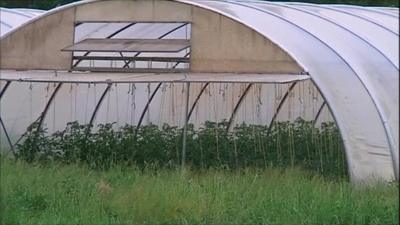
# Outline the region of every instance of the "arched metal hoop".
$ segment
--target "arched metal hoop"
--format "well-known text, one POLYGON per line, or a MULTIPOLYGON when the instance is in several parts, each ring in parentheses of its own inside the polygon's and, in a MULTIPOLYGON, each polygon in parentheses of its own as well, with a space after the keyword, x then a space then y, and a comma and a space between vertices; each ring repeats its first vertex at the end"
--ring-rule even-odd
POLYGON ((252 83, 250 84, 249 84, 245 90, 237 103, 231 116, 227 127, 227 131, 231 131, 233 127, 232 127, 236 118, 236 116, 241 106, 249 91, 250 91, 254 84, 252 83))
POLYGON ((267 135, 268 137, 271 131, 272 131, 272 127, 274 123, 282 108, 286 101, 289 96, 290 92, 295 88, 298 82, 293 82, 286 92, 284 96, 280 102, 276 110, 276 111, 273 116, 268 127, 267 135))
POLYGON ((112 86, 112 83, 109 83, 104 91, 95 108, 95 109, 92 114, 89 125, 89 130, 93 125, 94 121, 99 110, 106 95, 110 90, 112 86))
MULTIPOLYGON (((63 84, 64 83, 58 83, 57 87, 56 87, 46 105, 44 109, 38 119, 37 119, 32 123, 38 123, 37 130, 40 131, 43 125, 43 123, 47 115, 49 109, 55 98, 57 94, 61 88, 63 84)), ((26 131, 13 145, 14 148, 22 139, 26 134, 29 131, 26 131)))

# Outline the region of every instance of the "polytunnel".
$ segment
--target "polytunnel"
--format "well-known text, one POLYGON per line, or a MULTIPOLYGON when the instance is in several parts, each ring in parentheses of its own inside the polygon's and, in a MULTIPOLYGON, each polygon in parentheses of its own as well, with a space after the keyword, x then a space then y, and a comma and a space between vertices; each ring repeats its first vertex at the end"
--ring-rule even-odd
POLYGON ((1 108, 2 146, 15 147, 30 124, 35 121, 55 132, 73 120, 93 124, 111 121, 130 124, 167 123, 185 127, 189 122, 199 126, 206 120, 229 121, 228 129, 242 122, 271 124, 276 120, 293 120, 300 117, 315 121, 335 121, 341 133, 351 180, 357 182, 379 179, 387 180, 398 179, 399 165, 399 8, 370 7, 242 0, 90 0, 66 5, 46 12, 26 9, 1 9, 1 108))

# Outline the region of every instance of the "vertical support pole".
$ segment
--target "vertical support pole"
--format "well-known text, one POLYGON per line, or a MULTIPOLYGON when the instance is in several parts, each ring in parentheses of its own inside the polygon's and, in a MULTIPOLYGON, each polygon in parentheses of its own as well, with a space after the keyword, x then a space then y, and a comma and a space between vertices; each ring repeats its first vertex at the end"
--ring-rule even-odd
POLYGON ((185 113, 184 128, 183 132, 182 151, 182 171, 184 171, 185 167, 186 156, 187 146, 187 132, 189 107, 190 89, 190 82, 187 82, 186 85, 186 90, 185 113))

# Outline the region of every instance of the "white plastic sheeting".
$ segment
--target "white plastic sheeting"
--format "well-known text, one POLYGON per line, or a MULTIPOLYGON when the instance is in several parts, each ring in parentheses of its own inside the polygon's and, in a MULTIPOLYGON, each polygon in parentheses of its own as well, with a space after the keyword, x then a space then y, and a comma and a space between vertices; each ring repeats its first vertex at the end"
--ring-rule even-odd
MULTIPOLYGON (((320 5, 300 3, 279 3, 245 0, 175 0, 175 1, 207 9, 231 18, 258 32, 279 46, 297 61, 310 75, 312 79, 326 100, 341 131, 346 150, 351 178, 355 181, 363 180, 369 177, 376 177, 389 180, 398 176, 399 155, 398 151, 399 145, 399 85, 399 11, 395 8, 380 8, 339 5, 320 5)), ((93 24, 78 27, 75 40, 99 36, 103 37, 113 33, 118 28, 93 24)), ((162 35, 168 32, 171 28, 165 27, 161 28, 154 25, 144 25, 139 29, 126 31, 125 35, 136 34, 142 30, 141 37, 162 35)), ((2 26, 11 28, 14 24, 8 21, 17 14, 7 13, 2 14, 2 26)), ((80 3, 71 4, 71 7, 83 4, 96 4, 91 1, 84 1, 80 3)), ((18 15, 19 19, 23 23, 26 17, 18 15)), ((124 37, 122 32, 118 37, 124 37)))
POLYGON ((0 36, 3 36, 14 28, 19 26, 30 20, 35 17, 40 15, 44 13, 46 11, 31 9, 12 9, 0 8, 0 36))

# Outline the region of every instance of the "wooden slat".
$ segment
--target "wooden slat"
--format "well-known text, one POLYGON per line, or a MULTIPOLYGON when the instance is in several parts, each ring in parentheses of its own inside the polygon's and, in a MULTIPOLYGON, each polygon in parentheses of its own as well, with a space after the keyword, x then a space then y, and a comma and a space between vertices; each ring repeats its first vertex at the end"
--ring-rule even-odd
POLYGON ((190 47, 190 41, 185 39, 87 39, 65 48, 61 51, 90 52, 165 52, 174 53, 179 52, 189 47, 190 47))
POLYGON ((109 61, 143 61, 162 62, 178 62, 187 63, 191 60, 189 58, 173 57, 124 57, 126 56, 122 57, 102 56, 74 56, 73 59, 82 61, 85 60, 90 60, 109 61))
POLYGON ((169 69, 165 68, 117 68, 97 67, 76 67, 72 69, 74 70, 72 71, 77 71, 104 72, 111 72, 130 73, 181 73, 188 72, 188 69, 174 68, 169 69))

